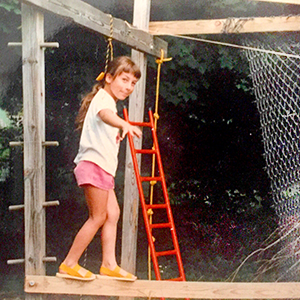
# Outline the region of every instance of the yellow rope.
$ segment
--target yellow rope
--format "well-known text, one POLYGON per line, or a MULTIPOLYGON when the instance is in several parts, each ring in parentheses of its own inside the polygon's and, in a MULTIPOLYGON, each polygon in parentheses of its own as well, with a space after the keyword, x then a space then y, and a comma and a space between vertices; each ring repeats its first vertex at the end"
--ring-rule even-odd
MULTIPOLYGON (((156 131, 157 127, 157 121, 159 118, 158 110, 159 94, 160 81, 161 67, 162 63, 165 62, 172 60, 172 58, 164 58, 164 52, 165 51, 161 50, 161 55, 159 59, 156 59, 156 63, 158 64, 157 71, 157 77, 156 92, 155 111, 153 115, 154 117, 154 128, 156 131)), ((148 277, 150 281, 151 279, 151 256, 150 247, 148 247, 148 277)), ((151 181, 150 184, 150 205, 154 204, 153 203, 153 200, 154 186, 156 183, 156 181, 151 181)), ((152 177, 154 177, 155 173, 155 154, 153 154, 152 157, 152 177)), ((152 222, 153 211, 151 210, 148 211, 150 225, 152 222)), ((154 242, 155 241, 155 237, 152 237, 154 242)), ((154 146, 153 144, 153 149, 155 149, 154 146)))
POLYGON ((113 46, 112 42, 113 38, 113 18, 111 14, 110 17, 110 35, 107 40, 108 41, 107 45, 106 58, 105 64, 105 68, 104 72, 102 72, 97 76, 96 80, 99 81, 103 80, 107 71, 107 67, 108 67, 109 60, 112 61, 113 59, 113 46), (109 57, 110 55, 110 59, 109 57))
POLYGON ((113 18, 111 14, 110 17, 110 35, 107 40, 108 40, 107 46, 106 59, 105 69, 105 73, 107 72, 107 68, 109 60, 109 53, 110 55, 110 61, 114 60, 113 59, 113 47, 112 43, 113 33, 113 18))
POLYGON ((159 120, 158 109, 159 96, 160 80, 161 66, 163 62, 171 61, 173 59, 171 58, 164 58, 164 52, 165 51, 161 50, 161 57, 158 59, 156 59, 156 63, 158 64, 157 73, 157 78, 156 93, 156 97, 155 110, 154 114, 155 122, 155 129, 156 131, 157 123, 158 118, 159 120))

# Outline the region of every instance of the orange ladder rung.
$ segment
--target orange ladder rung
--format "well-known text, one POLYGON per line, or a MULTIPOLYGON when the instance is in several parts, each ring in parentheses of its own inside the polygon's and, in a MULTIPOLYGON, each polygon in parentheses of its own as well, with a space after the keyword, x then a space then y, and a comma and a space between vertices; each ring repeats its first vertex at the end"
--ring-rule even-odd
POLYGON ((157 152, 156 150, 150 149, 135 149, 136 154, 137 153, 146 154, 156 154, 157 152))
POLYGON ((148 209, 164 209, 168 207, 167 204, 149 204, 145 206, 147 210, 148 209))
POLYGON ((162 181, 162 178, 160 177, 140 177, 140 180, 143 181, 162 181))
POLYGON ((150 224, 150 228, 154 229, 159 228, 172 228, 172 225, 169 223, 156 223, 154 224, 150 224))
POLYGON ((165 256, 176 255, 177 253, 177 251, 175 250, 168 250, 166 251, 162 251, 156 252, 156 256, 158 257, 159 256, 165 256))

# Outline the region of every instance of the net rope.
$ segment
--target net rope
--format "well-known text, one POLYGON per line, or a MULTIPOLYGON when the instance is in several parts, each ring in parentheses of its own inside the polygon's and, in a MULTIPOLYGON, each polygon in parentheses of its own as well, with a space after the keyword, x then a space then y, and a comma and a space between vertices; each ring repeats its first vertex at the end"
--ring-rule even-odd
POLYGON ((300 125, 300 44, 294 40, 283 40, 282 36, 277 42, 273 39, 267 39, 263 41, 255 40, 255 42, 248 40, 246 45, 270 50, 270 52, 261 52, 250 50, 245 51, 250 66, 250 70, 257 106, 260 116, 260 120, 266 165, 266 170, 271 182, 271 189, 275 210, 279 218, 281 237, 284 243, 281 251, 276 255, 280 255, 281 263, 285 268, 281 271, 278 280, 299 280, 300 270, 300 243, 299 239, 300 207, 300 125), (292 53, 294 57, 275 55, 272 51, 292 53))

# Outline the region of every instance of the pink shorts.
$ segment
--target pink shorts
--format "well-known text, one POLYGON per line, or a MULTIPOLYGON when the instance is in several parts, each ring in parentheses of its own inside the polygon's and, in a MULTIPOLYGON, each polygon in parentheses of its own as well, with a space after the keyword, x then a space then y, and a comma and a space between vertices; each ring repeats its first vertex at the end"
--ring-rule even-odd
POLYGON ((74 172, 77 182, 78 186, 81 187, 84 185, 91 185, 101 189, 106 190, 114 189, 114 177, 110 174, 105 171, 100 167, 94 163, 89 161, 80 161, 76 167, 75 166, 74 172))

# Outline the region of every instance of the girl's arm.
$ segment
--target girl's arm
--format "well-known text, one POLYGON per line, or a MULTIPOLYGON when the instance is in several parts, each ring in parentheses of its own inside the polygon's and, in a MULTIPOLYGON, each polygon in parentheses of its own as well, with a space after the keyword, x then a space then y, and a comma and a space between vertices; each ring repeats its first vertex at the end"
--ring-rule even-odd
POLYGON ((103 122, 111 126, 116 127, 122 130, 121 140, 125 139, 126 134, 129 133, 136 136, 140 138, 142 134, 141 130, 137 127, 130 124, 121 118, 111 110, 109 109, 103 109, 98 113, 103 122))

